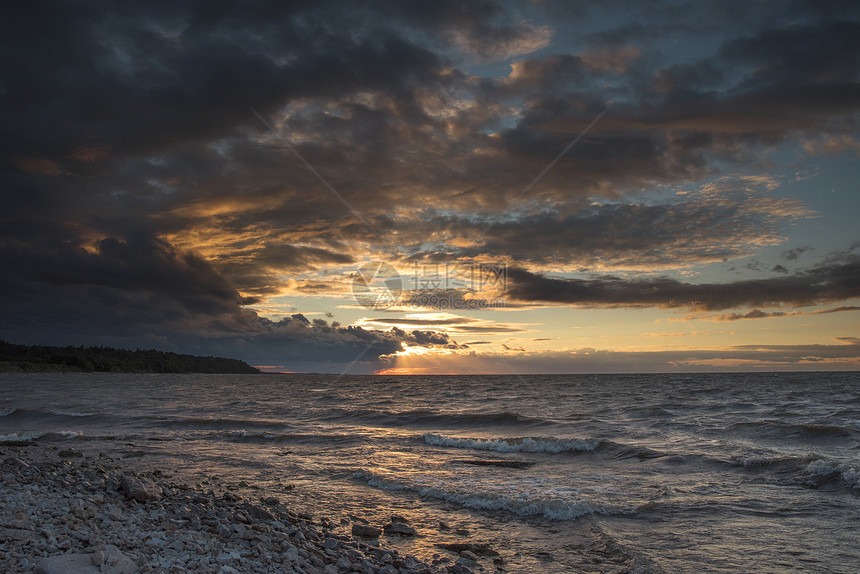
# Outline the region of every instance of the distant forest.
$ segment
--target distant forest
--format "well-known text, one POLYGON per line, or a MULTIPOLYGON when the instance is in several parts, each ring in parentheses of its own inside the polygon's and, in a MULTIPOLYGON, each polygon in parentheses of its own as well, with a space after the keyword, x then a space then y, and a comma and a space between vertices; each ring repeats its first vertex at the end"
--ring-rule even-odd
POLYGON ((240 360, 217 357, 205 357, 150 350, 129 350, 106 347, 97 347, 69 346, 65 347, 16 345, 0 340, 0 372, 104 372, 127 373, 194 373, 255 374, 261 371, 240 360))

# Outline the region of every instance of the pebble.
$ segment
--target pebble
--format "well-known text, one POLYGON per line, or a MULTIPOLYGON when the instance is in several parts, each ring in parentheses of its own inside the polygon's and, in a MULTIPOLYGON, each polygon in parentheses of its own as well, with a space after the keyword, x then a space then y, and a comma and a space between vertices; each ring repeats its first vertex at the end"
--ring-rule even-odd
POLYGON ((57 453, 58 457, 69 458, 75 457, 78 458, 82 458, 84 454, 80 452, 73 449, 68 449, 66 450, 62 450, 57 453))
POLYGON ((108 518, 114 521, 121 521, 123 517, 122 512, 119 508, 113 505, 110 505, 107 510, 106 514, 108 518))

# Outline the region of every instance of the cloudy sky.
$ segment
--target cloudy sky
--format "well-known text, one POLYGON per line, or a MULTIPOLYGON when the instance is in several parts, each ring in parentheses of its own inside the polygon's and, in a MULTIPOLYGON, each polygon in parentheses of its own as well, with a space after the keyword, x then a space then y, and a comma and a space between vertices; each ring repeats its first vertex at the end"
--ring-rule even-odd
POLYGON ((0 202, 0 338, 17 343, 109 345, 231 356, 277 371, 428 373, 860 369, 860 4, 838 1, 497 1, 241 2, 22 2, 5 5, 0 22, 0 202))

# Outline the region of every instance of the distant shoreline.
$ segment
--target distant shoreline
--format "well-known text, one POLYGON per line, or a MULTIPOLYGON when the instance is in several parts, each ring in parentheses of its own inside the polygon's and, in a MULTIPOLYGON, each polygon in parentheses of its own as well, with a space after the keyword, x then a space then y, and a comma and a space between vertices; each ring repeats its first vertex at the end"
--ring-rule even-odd
POLYGON ((88 372, 137 373, 191 373, 214 374, 260 374, 260 370, 238 359, 208 356, 199 356, 154 350, 131 350, 106 347, 19 345, 0 340, 0 373, 65 373, 88 372))

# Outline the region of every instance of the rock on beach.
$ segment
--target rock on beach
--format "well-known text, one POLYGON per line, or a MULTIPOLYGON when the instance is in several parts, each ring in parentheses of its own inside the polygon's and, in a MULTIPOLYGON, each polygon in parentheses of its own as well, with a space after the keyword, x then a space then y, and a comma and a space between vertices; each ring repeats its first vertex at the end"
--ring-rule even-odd
POLYGON ((382 534, 382 530, 378 528, 372 526, 359 524, 354 524, 351 529, 352 535, 365 538, 378 538, 382 534))
POLYGON ((386 534, 395 534, 403 536, 417 536, 417 531, 413 528, 400 522, 390 522, 385 525, 383 529, 386 534))
POLYGON ((120 487, 123 493, 128 499, 140 502, 146 502, 150 500, 159 500, 161 497, 161 490, 150 480, 143 478, 139 478, 126 474, 122 474, 120 481, 120 487))
POLYGON ((115 548, 111 547, 103 551, 99 551, 89 554, 64 554, 43 559, 35 568, 34 574, 134 574, 138 566, 132 560, 115 548))

